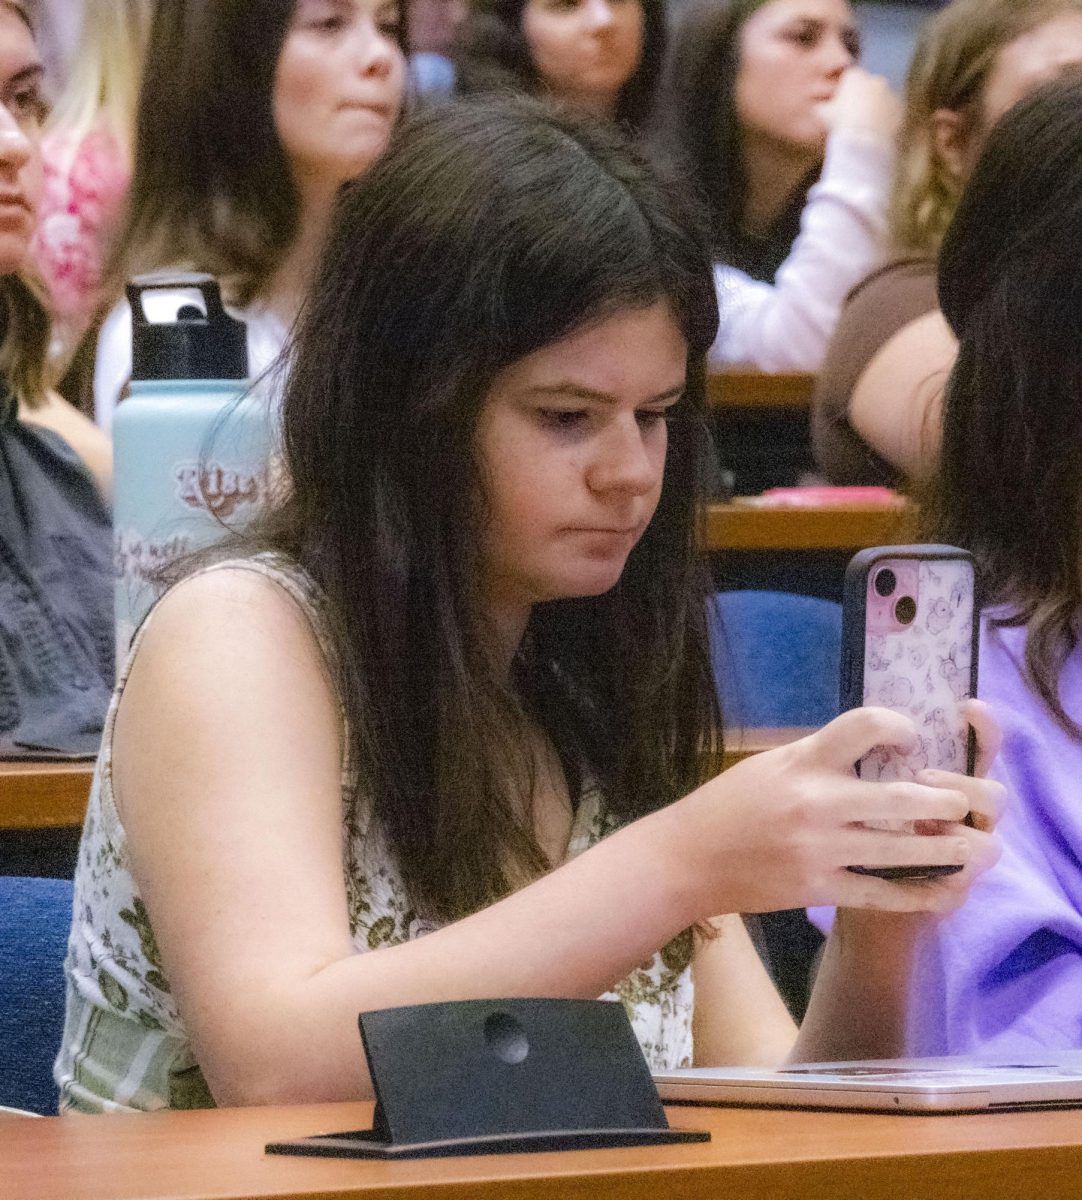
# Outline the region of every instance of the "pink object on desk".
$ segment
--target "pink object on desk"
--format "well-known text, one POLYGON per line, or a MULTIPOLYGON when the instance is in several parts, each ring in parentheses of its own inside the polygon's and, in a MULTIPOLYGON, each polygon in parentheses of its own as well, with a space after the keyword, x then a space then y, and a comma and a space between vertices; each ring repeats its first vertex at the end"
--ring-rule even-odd
POLYGON ((809 487, 781 487, 769 489, 760 496, 750 498, 749 502, 757 506, 767 508, 817 508, 844 507, 857 505, 870 507, 899 508, 905 506, 905 498, 889 488, 875 486, 851 487, 813 486, 809 487))

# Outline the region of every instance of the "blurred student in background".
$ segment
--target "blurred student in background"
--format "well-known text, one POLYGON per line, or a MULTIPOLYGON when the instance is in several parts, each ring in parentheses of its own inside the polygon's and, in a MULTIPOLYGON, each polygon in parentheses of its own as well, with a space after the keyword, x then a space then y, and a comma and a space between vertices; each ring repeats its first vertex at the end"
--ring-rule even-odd
MULTIPOLYGON (((305 293, 339 187, 366 169, 382 153, 400 111, 405 73, 405 15, 396 0, 173 0, 157 5, 148 43, 145 81, 137 116, 132 199, 108 278, 117 295, 130 275, 165 269, 196 269, 217 275, 235 314, 247 322, 250 373, 259 374, 278 356, 305 293)), ((98 340, 94 384, 95 419, 105 429, 131 372, 131 315, 124 300, 106 318, 98 340)))
POLYGON ((936 294, 936 255, 963 188, 992 124, 1035 85, 1082 63, 1082 2, 1078 0, 956 0, 924 26, 907 83, 906 110, 890 215, 892 260, 861 283, 848 299, 819 380, 813 417, 813 440, 818 466, 834 484, 899 484, 931 475, 937 460, 942 389, 956 354, 956 338, 939 310, 936 294))
POLYGON ((883 258, 886 204, 900 109, 886 82, 857 68, 860 37, 847 0, 693 0, 679 23, 667 65, 657 136, 658 151, 674 160, 700 190, 711 216, 721 326, 710 358, 715 365, 742 364, 769 371, 818 369, 847 291, 883 258))
POLYGON ((46 286, 54 324, 54 358, 64 370, 100 305, 103 265, 111 250, 128 193, 135 119, 146 41, 152 14, 152 0, 85 0, 82 30, 70 73, 52 112, 44 138, 45 190, 33 253, 46 286))
POLYGON ((650 117, 663 60, 666 37, 664 0, 476 0, 461 30, 458 55, 459 89, 464 94, 509 90, 547 96, 615 123, 632 136, 643 132, 650 117))
POLYGON ((1078 1050, 1082 1016, 1082 815, 1078 783, 1082 770, 1082 433, 1082 277, 1077 258, 1082 239, 1082 75, 1044 84, 993 128, 942 245, 939 290, 943 314, 958 342, 957 358, 944 392, 941 460, 924 507, 926 537, 967 547, 974 553, 985 602, 980 653, 980 692, 1002 722, 1005 743, 993 773, 1012 795, 1001 829, 1005 849, 1000 863, 974 887, 969 903, 929 937, 921 954, 912 1033, 913 1051, 934 1054, 987 1052, 1019 1056, 1041 1048, 1078 1050))
POLYGON ((111 528, 107 502, 111 478, 111 450, 101 431, 51 390, 47 362, 50 326, 29 252, 43 187, 41 132, 47 109, 43 93, 43 67, 34 43, 26 9, 14 0, 0 2, 0 739, 18 749, 93 750, 97 743, 113 677, 111 528))

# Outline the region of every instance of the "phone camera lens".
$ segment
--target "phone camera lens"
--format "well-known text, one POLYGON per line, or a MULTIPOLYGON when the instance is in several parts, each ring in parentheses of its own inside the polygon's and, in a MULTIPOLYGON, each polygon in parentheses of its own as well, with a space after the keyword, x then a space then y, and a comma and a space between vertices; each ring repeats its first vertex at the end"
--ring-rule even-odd
POLYGON ((877 594, 882 597, 888 597, 893 594, 897 585, 897 579, 895 573, 890 568, 885 568, 877 572, 874 579, 874 587, 877 594))
POLYGON ((912 597, 907 595, 899 598, 895 605, 894 611, 896 620, 903 625, 908 625, 912 623, 916 617, 917 609, 916 600, 912 597))

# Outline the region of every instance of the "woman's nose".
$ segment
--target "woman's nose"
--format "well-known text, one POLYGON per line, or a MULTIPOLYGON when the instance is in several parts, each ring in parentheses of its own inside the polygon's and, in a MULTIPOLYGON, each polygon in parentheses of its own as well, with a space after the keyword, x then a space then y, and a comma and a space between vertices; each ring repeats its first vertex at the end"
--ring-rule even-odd
POLYGON ((635 418, 630 419, 609 431, 599 449, 590 474, 590 486, 597 492, 618 491, 633 495, 646 495, 658 485, 664 462, 664 453, 659 454, 647 441, 648 436, 635 418))
POLYGON ((589 26, 593 29, 603 29, 613 25, 614 15, 612 8, 611 0, 586 0, 586 14, 589 26))
POLYGON ((836 79, 840 77, 844 71, 856 63, 857 57, 848 43, 837 33, 824 38, 824 68, 829 76, 836 79))
POLYGON ((0 105, 0 163, 8 172, 16 172, 22 168, 30 158, 32 147, 26 133, 6 106, 0 105))
POLYGON ((402 56, 400 48, 392 36, 373 25, 370 29, 359 31, 357 35, 356 56, 357 68, 362 75, 383 78, 388 77, 402 56))

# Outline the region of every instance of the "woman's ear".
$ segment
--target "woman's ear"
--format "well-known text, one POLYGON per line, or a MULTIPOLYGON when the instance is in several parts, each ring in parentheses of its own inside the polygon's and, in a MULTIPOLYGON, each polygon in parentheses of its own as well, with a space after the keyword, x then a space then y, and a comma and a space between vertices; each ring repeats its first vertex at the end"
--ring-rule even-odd
POLYGON ((933 148, 937 156, 957 181, 962 182, 969 175, 971 166, 970 155, 972 143, 972 123, 960 113, 951 109, 941 108, 934 111, 931 120, 933 148))

